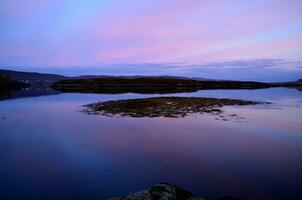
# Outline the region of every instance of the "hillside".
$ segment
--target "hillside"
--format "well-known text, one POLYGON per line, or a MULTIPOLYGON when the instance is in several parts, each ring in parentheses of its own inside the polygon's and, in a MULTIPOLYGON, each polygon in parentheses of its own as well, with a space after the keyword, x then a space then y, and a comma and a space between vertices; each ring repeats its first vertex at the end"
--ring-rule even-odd
POLYGON ((10 77, 11 79, 19 81, 28 82, 32 85, 39 85, 50 84, 54 82, 68 78, 68 77, 60 75, 52 74, 48 74, 32 72, 13 71, 11 70, 0 70, 0 75, 5 75, 10 77))
POLYGON ((21 89, 25 87, 30 86, 28 84, 19 82, 11 79, 9 76, 4 75, 0 75, 0 95, 1 99, 3 97, 9 96, 13 91, 21 89))
POLYGON ((211 80, 209 79, 201 78, 197 77, 189 78, 191 77, 173 76, 164 76, 166 75, 160 76, 119 76, 99 75, 87 75, 75 76, 73 77, 55 74, 42 73, 32 72, 17 71, 0 69, 0 75, 5 75, 10 77, 14 80, 22 81, 26 81, 34 84, 41 83, 46 83, 50 84, 61 80, 70 79, 87 79, 108 78, 116 78, 127 79, 148 78, 164 78, 173 79, 204 80, 211 80))
POLYGON ((301 88, 302 84, 302 80, 287 82, 282 82, 268 83, 248 81, 235 81, 213 80, 203 78, 195 77, 169 76, 118 76, 96 75, 86 75, 74 77, 63 76, 63 75, 28 72, 5 70, 0 70, 0 75, 8 76, 15 80, 29 83, 33 86, 50 86, 55 89, 65 92, 110 93, 123 93, 127 92, 146 93, 163 93, 186 92, 196 91, 202 89, 254 89, 274 87, 284 87, 301 88))
POLYGON ((15 80, 12 80, 9 76, 3 75, 0 74, 0 88, 10 88, 17 89, 27 86, 27 84, 19 82, 15 80))

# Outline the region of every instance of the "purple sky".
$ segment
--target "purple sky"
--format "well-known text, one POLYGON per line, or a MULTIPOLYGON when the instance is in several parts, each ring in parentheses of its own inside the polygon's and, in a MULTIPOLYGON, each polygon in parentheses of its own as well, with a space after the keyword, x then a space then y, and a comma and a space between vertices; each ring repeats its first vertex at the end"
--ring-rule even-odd
POLYGON ((214 1, 208 0, 71 0, 0 0, 0 68, 60 73, 68 75, 89 74, 94 73, 98 74, 129 75, 139 74, 144 75, 173 75, 196 76, 214 78, 260 80, 264 81, 287 80, 302 78, 302 0, 239 0, 235 1, 227 0, 214 1))

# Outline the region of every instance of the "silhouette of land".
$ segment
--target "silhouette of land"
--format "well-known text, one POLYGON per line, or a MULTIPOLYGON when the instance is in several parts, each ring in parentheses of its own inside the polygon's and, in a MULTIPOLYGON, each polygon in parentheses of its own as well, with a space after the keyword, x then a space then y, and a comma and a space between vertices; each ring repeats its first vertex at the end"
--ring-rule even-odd
POLYGON ((292 82, 268 83, 248 81, 225 81, 205 80, 185 79, 181 78, 163 77, 142 77, 136 78, 114 77, 102 77, 104 78, 82 79, 68 79, 59 81, 51 85, 51 87, 57 90, 64 92, 96 93, 111 93, 111 94, 132 92, 133 93, 139 93, 160 94, 169 93, 192 92, 205 89, 258 89, 276 87, 292 87, 294 88, 302 86, 301 80, 292 82))
MULTIPOLYGON (((26 72, 6 70, 0 70, 0 74, 3 78, 9 76, 12 80, 30 84, 33 87, 50 87, 58 91, 63 92, 94 93, 114 94, 129 93, 152 94, 166 94, 190 92, 194 92, 205 89, 258 89, 276 87, 288 87, 297 89, 301 91, 302 87, 302 80, 287 82, 263 83, 265 82, 245 81, 217 80, 213 80, 197 77, 194 78, 177 76, 116 76, 94 75, 89 75, 74 77, 62 76, 64 75, 38 73, 34 72, 26 72)), ((1 88, 10 88, 1 83, 1 88)))
POLYGON ((16 90, 22 89, 22 88, 30 86, 28 84, 13 80, 8 76, 4 75, 0 75, 0 98, 4 98, 9 96, 16 90))

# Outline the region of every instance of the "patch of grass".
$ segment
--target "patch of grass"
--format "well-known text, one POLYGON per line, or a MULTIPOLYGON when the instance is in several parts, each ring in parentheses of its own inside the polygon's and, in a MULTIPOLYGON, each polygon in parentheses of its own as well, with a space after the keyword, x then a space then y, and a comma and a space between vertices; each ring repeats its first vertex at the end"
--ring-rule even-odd
POLYGON ((134 99, 111 101, 95 103, 86 105, 87 110, 85 111, 91 114, 101 114, 107 116, 126 116, 139 118, 142 117, 170 117, 175 118, 184 117, 189 114, 196 113, 210 113, 216 115, 221 115, 222 113, 221 107, 229 105, 254 105, 260 103, 260 102, 231 99, 202 98, 192 97, 157 97, 155 98, 150 98, 134 99))

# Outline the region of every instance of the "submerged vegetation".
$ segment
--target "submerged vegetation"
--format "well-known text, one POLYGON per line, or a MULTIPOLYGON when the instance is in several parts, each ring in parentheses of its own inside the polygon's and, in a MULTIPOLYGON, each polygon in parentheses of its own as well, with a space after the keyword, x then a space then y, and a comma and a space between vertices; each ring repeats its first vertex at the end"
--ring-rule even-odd
MULTIPOLYGON (((223 117, 221 107, 228 105, 254 105, 260 103, 260 102, 231 99, 202 98, 192 97, 157 97, 153 98, 148 98, 134 99, 111 101, 102 102, 86 105, 86 112, 90 114, 101 114, 107 116, 126 116, 138 118, 143 117, 147 117, 151 118, 156 117, 170 117, 175 118, 184 117, 189 114, 196 113, 208 113, 219 116, 223 117)), ((235 117, 238 115, 232 115, 235 117)))

